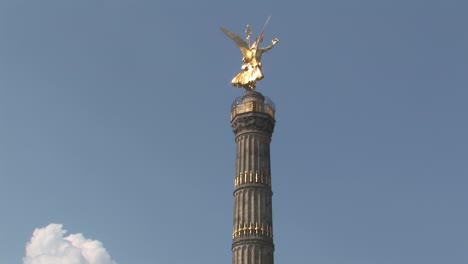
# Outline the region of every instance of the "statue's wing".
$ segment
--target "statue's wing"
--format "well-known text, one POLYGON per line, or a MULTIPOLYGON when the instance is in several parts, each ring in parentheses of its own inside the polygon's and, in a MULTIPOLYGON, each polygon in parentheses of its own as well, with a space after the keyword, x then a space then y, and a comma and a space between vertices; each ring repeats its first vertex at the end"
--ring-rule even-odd
POLYGON ((257 47, 259 47, 259 45, 262 41, 263 43, 264 33, 265 29, 268 24, 269 20, 270 20, 271 16, 269 16, 266 21, 263 27, 261 32, 255 41, 257 47))
POLYGON ((254 42, 256 43, 256 47, 259 47, 259 45, 262 41, 263 43, 264 34, 263 30, 257 38, 256 38, 254 42))
POLYGON ((226 29, 221 27, 221 31, 227 35, 228 37, 232 39, 241 50, 244 56, 245 58, 246 56, 246 54, 250 49, 247 43, 240 37, 234 33, 226 29))

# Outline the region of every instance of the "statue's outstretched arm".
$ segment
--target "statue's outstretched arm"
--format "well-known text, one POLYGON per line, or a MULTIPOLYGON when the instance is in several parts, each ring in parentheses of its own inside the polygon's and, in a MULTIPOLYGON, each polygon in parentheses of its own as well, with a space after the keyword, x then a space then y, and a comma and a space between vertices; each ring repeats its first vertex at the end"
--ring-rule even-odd
POLYGON ((267 51, 273 48, 279 41, 279 39, 278 38, 274 38, 272 41, 272 42, 273 43, 268 46, 261 48, 260 49, 262 53, 267 51))

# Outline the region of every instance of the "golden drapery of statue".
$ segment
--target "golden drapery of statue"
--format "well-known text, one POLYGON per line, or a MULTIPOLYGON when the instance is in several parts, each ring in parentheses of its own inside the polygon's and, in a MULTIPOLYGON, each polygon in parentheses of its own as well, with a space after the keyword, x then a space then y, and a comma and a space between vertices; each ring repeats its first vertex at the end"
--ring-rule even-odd
POLYGON ((260 34, 256 40, 252 43, 250 43, 252 32, 248 24, 245 31, 246 35, 246 39, 249 43, 248 44, 245 40, 234 33, 224 28, 221 28, 221 31, 225 33, 229 38, 231 38, 240 49, 243 55, 243 63, 241 68, 241 72, 234 77, 231 82, 234 87, 244 88, 248 91, 254 91, 256 86, 256 82, 264 78, 262 70, 262 65, 261 58, 262 54, 274 47, 279 41, 279 38, 274 38, 271 44, 265 47, 259 47, 259 45, 263 40, 264 31, 269 19, 269 17, 260 34))

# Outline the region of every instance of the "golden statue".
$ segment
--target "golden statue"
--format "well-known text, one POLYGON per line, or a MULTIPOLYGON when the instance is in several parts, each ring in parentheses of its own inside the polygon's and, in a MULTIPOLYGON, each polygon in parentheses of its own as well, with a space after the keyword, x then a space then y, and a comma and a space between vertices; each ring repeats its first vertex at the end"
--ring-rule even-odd
POLYGON ((274 38, 269 46, 265 47, 259 47, 259 45, 263 40, 264 31, 267 24, 270 18, 269 17, 264 26, 260 34, 256 40, 251 44, 250 41, 252 33, 249 25, 247 25, 245 32, 247 36, 246 37, 249 43, 234 33, 224 28, 220 28, 227 36, 233 40, 240 49, 243 55, 243 64, 241 68, 243 70, 233 78, 231 82, 233 86, 238 87, 242 87, 249 91, 255 91, 256 82, 264 78, 263 74, 262 69, 261 57, 263 53, 271 49, 279 42, 279 38, 274 38))

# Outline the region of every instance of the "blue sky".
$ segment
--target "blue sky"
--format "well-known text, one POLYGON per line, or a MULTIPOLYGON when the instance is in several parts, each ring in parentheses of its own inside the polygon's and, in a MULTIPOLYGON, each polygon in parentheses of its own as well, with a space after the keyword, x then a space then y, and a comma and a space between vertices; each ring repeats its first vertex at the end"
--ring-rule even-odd
POLYGON ((467 2, 454 0, 334 1, 214 1, 44 0, 40 1, 2 0, 0 8, 0 263, 20 263, 34 229, 58 222, 71 233, 82 233, 88 238, 99 240, 117 263, 147 264, 154 263, 230 263, 235 145, 229 122, 229 106, 244 91, 230 86, 230 80, 241 68, 241 52, 218 28, 222 26, 240 34, 249 22, 256 35, 268 16, 272 15, 264 41, 277 37, 282 41, 263 58, 265 79, 258 83, 257 89, 276 103, 277 121, 272 143, 273 203, 276 263, 368 264, 468 263, 468 122, 468 31, 467 2))

